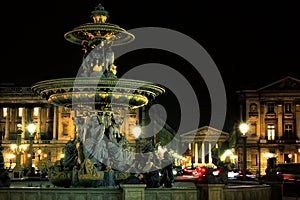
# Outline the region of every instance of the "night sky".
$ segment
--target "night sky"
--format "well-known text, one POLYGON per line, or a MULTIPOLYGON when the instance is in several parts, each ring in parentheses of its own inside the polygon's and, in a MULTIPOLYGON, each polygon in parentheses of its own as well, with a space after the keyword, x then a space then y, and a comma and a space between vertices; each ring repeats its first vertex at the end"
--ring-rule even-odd
MULTIPOLYGON (((2 39, 2 64, 1 83, 12 83, 18 86, 30 86, 35 83, 43 80, 76 76, 78 70, 81 64, 83 54, 79 45, 72 44, 64 39, 65 33, 82 24, 93 21, 90 17, 90 13, 100 2, 109 13, 110 17, 107 22, 116 24, 127 30, 143 27, 162 27, 178 31, 197 41, 209 54, 218 68, 221 75, 226 89, 228 104, 227 120, 224 126, 224 131, 230 131, 234 125, 237 108, 235 91, 239 89, 259 88, 289 75, 300 79, 300 63, 299 59, 300 33, 299 24, 300 16, 299 7, 291 1, 283 1, 266 3, 249 1, 232 1, 228 2, 208 1, 197 1, 197 5, 188 1, 111 1, 105 0, 101 1, 87 0, 76 1, 66 0, 54 1, 22 1, 18 3, 13 2, 3 4, 2 9, 8 11, 9 15, 1 13, 2 25, 1 31, 2 39)), ((118 78, 127 70, 146 63, 160 63, 170 66, 178 71, 189 81, 198 97, 201 113, 201 119, 200 126, 209 123, 210 109, 210 101, 205 83, 202 78, 185 59, 172 53, 159 50, 142 50, 128 53, 115 61, 118 68, 118 78)), ((180 110, 172 92, 156 99, 169 107, 167 111, 170 124, 176 129, 179 122, 180 110)))

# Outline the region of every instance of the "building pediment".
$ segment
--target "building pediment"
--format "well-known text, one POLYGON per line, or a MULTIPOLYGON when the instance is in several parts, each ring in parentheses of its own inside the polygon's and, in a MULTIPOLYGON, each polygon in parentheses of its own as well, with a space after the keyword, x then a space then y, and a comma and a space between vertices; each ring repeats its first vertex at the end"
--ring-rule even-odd
POLYGON ((214 128, 209 126, 204 126, 200 128, 192 131, 187 132, 180 135, 181 139, 181 141, 185 141, 189 142, 194 140, 195 141, 201 141, 199 142, 208 141, 212 141, 217 142, 215 141, 223 142, 227 140, 228 140, 229 134, 229 133, 214 128))
POLYGON ((258 89, 258 91, 270 91, 291 90, 300 90, 300 80, 289 76, 288 76, 284 78, 272 83, 258 89))

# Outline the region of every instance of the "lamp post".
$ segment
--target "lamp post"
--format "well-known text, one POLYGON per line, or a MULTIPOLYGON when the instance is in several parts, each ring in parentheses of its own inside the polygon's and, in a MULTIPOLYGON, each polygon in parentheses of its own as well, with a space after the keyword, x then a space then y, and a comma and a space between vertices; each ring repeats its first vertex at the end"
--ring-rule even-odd
POLYGON ((41 156, 42 150, 39 148, 37 152, 38 154, 38 159, 40 162, 40 158, 41 156))
POLYGON ((28 165, 30 171, 32 167, 33 148, 33 144, 34 134, 36 129, 36 125, 32 123, 30 124, 29 124, 27 128, 29 133, 30 144, 29 149, 29 160, 28 165))
POLYGON ((246 123, 242 123, 241 125, 240 123, 239 129, 242 134, 241 136, 243 144, 243 180, 246 180, 247 162, 247 158, 246 143, 247 138, 246 134, 248 131, 249 127, 246 123))
MULTIPOLYGON (((24 153, 26 149, 26 145, 24 144, 23 146, 21 143, 21 136, 23 131, 22 130, 22 124, 17 124, 17 132, 16 130, 17 135, 16 140, 16 144, 11 144, 11 149, 16 155, 16 166, 14 168, 14 172, 18 173, 22 171, 21 160, 21 154, 23 154, 24 153)), ((20 177, 20 173, 18 176, 20 177)))
POLYGON ((139 144, 139 138, 141 133, 141 129, 140 126, 136 125, 133 130, 133 135, 135 136, 136 140, 135 139, 136 145, 136 153, 140 153, 139 144))

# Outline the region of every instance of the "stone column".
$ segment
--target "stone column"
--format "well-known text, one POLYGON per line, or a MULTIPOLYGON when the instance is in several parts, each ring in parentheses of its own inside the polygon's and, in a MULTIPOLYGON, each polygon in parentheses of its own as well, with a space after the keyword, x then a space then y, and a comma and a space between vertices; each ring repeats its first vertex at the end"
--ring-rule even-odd
MULTIPOLYGON (((9 112, 8 114, 10 119, 9 128, 9 133, 11 132, 15 132, 17 130, 16 115, 16 108, 11 108, 10 107, 9 112)), ((22 129, 23 131, 23 126, 22 129)))
POLYGON ((265 105, 264 101, 261 101, 260 104, 260 126, 261 124, 260 129, 260 136, 264 138, 262 139, 265 139, 265 108, 264 103, 265 105))
POLYGON ((45 131, 48 135, 49 133, 48 132, 50 128, 50 126, 52 126, 51 122, 52 123, 53 123, 53 119, 51 119, 51 110, 49 106, 47 106, 46 109, 45 113, 46 112, 45 118, 46 120, 45 128, 46 127, 45 131))
POLYGON ((41 127, 41 107, 38 107, 38 115, 36 116, 37 122, 37 131, 39 134, 39 142, 41 142, 41 134, 40 133, 42 132, 41 127))
POLYGON ((195 142, 195 164, 198 164, 198 150, 199 152, 198 147, 198 142, 195 142))
POLYGON ((40 111, 40 115, 39 118, 40 116, 39 122, 40 120, 40 131, 45 133, 47 132, 46 129, 46 119, 47 121, 46 113, 46 109, 45 107, 41 107, 40 111))
POLYGON ((299 123, 300 117, 300 104, 298 101, 296 104, 295 119, 296 125, 295 129, 296 127, 295 131, 298 137, 300 137, 300 121, 299 123))
POLYGON ((278 106, 278 139, 280 139, 283 135, 283 113, 282 102, 279 102, 277 108, 278 106))
POLYGON ((146 184, 120 184, 120 186, 123 190, 123 200, 144 200, 145 198, 144 194, 145 190, 146 184))
POLYGON ((201 147, 202 145, 202 164, 206 163, 205 162, 205 144, 203 140, 201 147))
POLYGON ((193 141, 191 144, 191 161, 192 167, 194 167, 195 159, 195 144, 193 141))
POLYGON ((57 138, 57 130, 58 116, 58 107, 56 106, 54 106, 54 110, 53 123, 53 139, 56 140, 57 140, 58 136, 57 138))
POLYGON ((9 134, 10 130, 9 132, 10 124, 10 110, 11 110, 8 106, 7 108, 7 112, 5 126, 5 135, 4 140, 8 140, 9 138, 9 134))
POLYGON ((212 163, 212 155, 211 148, 212 150, 211 142, 209 142, 208 145, 208 149, 209 153, 208 151, 209 158, 209 162, 207 163, 212 163))
MULTIPOLYGON (((22 137, 22 142, 24 141, 25 137, 26 124, 27 118, 27 111, 26 113, 27 109, 28 108, 22 107, 22 111, 21 122, 23 130, 22 137)), ((19 118, 19 114, 18 112, 18 116, 19 118)), ((19 113, 19 110, 18 111, 19 113)))
POLYGON ((240 121, 243 121, 243 105, 241 100, 240 103, 239 108, 240 114, 239 112, 240 117, 240 121))

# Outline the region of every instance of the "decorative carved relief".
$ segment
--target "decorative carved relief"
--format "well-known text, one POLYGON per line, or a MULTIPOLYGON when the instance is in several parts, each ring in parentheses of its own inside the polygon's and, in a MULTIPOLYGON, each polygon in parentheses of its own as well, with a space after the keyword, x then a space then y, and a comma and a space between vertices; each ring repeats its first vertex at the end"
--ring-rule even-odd
POLYGON ((257 117, 258 116, 258 112, 257 105, 256 103, 252 103, 250 104, 249 113, 249 117, 257 117))

